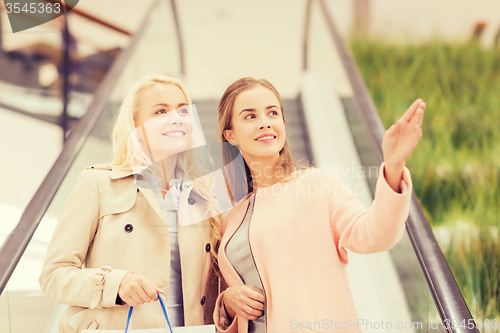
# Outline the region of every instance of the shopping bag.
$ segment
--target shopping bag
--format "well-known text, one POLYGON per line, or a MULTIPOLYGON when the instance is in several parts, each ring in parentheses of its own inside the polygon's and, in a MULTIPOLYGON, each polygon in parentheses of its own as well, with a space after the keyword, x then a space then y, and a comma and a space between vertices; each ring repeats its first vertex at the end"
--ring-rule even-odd
POLYGON ((145 329, 129 329, 130 323, 132 316, 133 311, 133 307, 129 307, 129 311, 125 330, 82 330, 82 333, 143 333, 215 333, 216 331, 214 325, 189 326, 185 327, 176 327, 172 328, 169 321, 165 306, 165 303, 162 295, 158 294, 158 299, 159 299, 162 310, 167 322, 167 327, 163 328, 145 329))

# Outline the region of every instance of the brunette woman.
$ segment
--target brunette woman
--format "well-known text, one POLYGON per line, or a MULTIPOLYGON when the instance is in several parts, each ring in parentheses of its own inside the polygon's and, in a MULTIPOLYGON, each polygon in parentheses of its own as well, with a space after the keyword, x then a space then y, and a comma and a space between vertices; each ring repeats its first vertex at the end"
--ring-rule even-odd
POLYGON ((359 328, 355 326, 357 317, 345 270, 348 260, 346 248, 358 253, 372 253, 388 250, 400 240, 404 232, 412 189, 412 180, 404 162, 417 145, 422 135, 421 127, 425 106, 423 100, 417 99, 399 120, 385 132, 383 144, 384 162, 381 166, 374 201, 368 211, 357 197, 337 178, 322 170, 312 168, 300 170, 295 166, 286 139, 284 108, 279 94, 269 81, 244 78, 235 82, 226 90, 219 103, 218 110, 220 140, 231 143, 225 147, 225 158, 230 159, 240 152, 246 162, 239 169, 233 166, 226 170, 233 193, 238 204, 223 216, 223 235, 219 251, 219 266, 226 286, 217 301, 213 319, 221 332, 264 332, 275 333, 303 331, 310 332, 345 331, 359 332, 359 328))

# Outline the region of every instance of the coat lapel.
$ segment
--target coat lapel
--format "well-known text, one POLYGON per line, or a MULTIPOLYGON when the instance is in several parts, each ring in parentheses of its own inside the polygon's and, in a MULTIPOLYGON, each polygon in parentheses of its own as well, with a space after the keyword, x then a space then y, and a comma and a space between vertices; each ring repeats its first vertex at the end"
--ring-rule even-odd
MULTIPOLYGON (((136 183, 138 192, 140 191, 144 196, 162 221, 166 223, 164 218, 163 213, 157 198, 153 190, 144 186, 140 186, 140 184, 137 184, 137 176, 135 182, 136 183)), ((122 167, 112 167, 111 178, 114 179, 118 179, 127 177, 135 175, 133 170, 122 167)))
POLYGON ((219 250, 219 263, 221 271, 225 279, 229 286, 243 285, 244 284, 239 275, 232 265, 227 257, 226 252, 226 245, 240 226, 243 221, 243 218, 249 203, 249 200, 244 200, 237 205, 232 208, 223 219, 224 220, 228 221, 228 225, 223 232, 223 236, 219 250))
MULTIPOLYGON (((195 200, 194 204, 199 205, 203 203, 196 200, 191 192, 193 192, 198 200, 202 200, 206 202, 207 198, 200 193, 191 181, 185 181, 182 185, 182 189, 179 200, 180 203, 188 203, 188 205, 182 204, 179 205, 179 218, 181 226, 186 226, 195 223, 204 221, 209 217, 207 212, 202 216, 199 209, 193 210, 190 209, 191 205, 189 202, 190 197, 195 200), (195 211, 198 214, 194 214, 195 211)), ((150 188, 146 181, 142 187, 140 179, 141 175, 134 174, 134 171, 125 167, 120 167, 112 166, 111 177, 113 179, 119 179, 135 175, 137 188, 144 196, 164 223, 166 223, 161 207, 155 194, 153 189, 150 188)))
POLYGON ((197 188, 191 181, 187 181, 182 183, 182 190, 180 196, 179 202, 185 203, 179 206, 179 222, 181 227, 184 227, 204 221, 211 217, 208 211, 207 204, 208 200, 197 188), (195 207, 196 205, 196 209, 192 209, 194 204, 195 207))
POLYGON ((144 196, 164 223, 166 223, 165 220, 163 213, 157 198, 153 190, 151 189, 146 188, 138 187, 139 190, 144 196))
MULTIPOLYGON (((228 221, 224 231, 224 225, 223 228, 223 236, 219 250, 218 257, 220 270, 228 286, 238 286, 245 285, 241 278, 228 259, 226 253, 226 245, 240 226, 242 222, 249 203, 248 196, 241 201, 229 211, 223 219, 224 220, 228 221)), ((248 332, 248 320, 238 316, 238 332, 248 332)))

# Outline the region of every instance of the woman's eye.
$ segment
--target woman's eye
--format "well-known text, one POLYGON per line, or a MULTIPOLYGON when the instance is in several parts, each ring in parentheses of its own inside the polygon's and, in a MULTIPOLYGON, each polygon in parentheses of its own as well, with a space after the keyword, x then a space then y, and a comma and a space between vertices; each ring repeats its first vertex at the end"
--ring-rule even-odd
POLYGON ((278 112, 273 110, 274 111, 272 111, 268 114, 273 115, 278 115, 278 112))
POLYGON ((182 109, 178 109, 178 113, 181 114, 188 114, 189 112, 190 111, 186 108, 180 108, 182 109))
POLYGON ((165 114, 166 112, 166 110, 162 109, 160 110, 159 110, 154 114, 165 114))
POLYGON ((255 118, 255 115, 253 114, 249 114, 243 119, 251 119, 255 118))

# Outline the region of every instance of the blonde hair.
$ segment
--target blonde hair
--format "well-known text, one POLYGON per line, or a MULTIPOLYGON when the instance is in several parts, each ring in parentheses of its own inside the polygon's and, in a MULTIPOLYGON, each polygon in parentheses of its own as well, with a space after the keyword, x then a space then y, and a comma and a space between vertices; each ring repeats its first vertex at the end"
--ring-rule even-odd
MULTIPOLYGON (((230 189, 229 193, 232 193, 233 199, 236 203, 247 195, 247 193, 253 192, 252 177, 248 166, 246 162, 242 165, 238 163, 231 163, 240 153, 238 148, 230 145, 224 135, 224 131, 232 129, 232 119, 234 103, 238 95, 245 91, 253 88, 257 86, 262 86, 272 91, 278 99, 284 123, 286 123, 283 105, 280 95, 274 86, 268 81, 264 79, 256 79, 249 77, 245 77, 236 81, 227 88, 220 100, 218 104, 218 127, 216 135, 223 143, 222 152, 223 162, 226 167, 230 189)), ((297 169, 297 165, 294 163, 292 154, 286 139, 284 145, 279 153, 280 157, 279 167, 285 170, 285 175, 288 175, 297 169)))
MULTIPOLYGON (((156 75, 142 78, 129 89, 121 105, 115 123, 112 136, 113 156, 112 166, 122 168, 126 170, 139 172, 150 166, 156 167, 155 163, 149 158, 138 138, 136 128, 136 123, 142 95, 147 89, 157 84, 172 85, 177 86, 186 98, 187 104, 191 106, 192 100, 185 86, 177 79, 171 77, 156 75)), ((186 151, 177 154, 176 171, 180 173, 184 179, 193 180, 194 185, 200 194, 207 199, 207 207, 210 218, 211 234, 211 252, 212 260, 217 263, 217 250, 221 237, 221 223, 219 206, 212 193, 214 182, 213 178, 208 174, 207 161, 211 164, 210 155, 201 153, 204 149, 191 149, 193 148, 203 146, 205 142, 200 127, 198 131, 194 125, 189 146, 186 151)))

